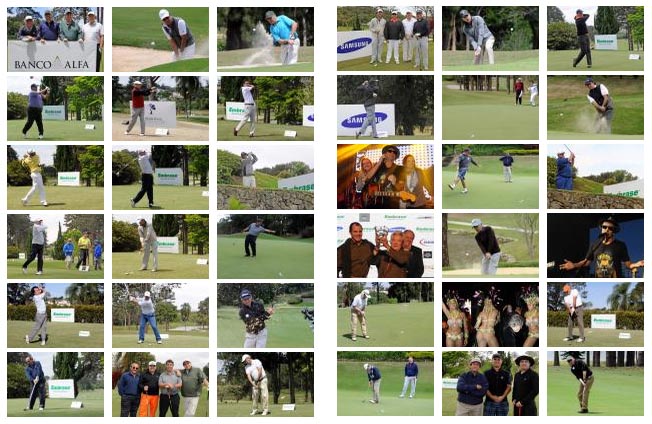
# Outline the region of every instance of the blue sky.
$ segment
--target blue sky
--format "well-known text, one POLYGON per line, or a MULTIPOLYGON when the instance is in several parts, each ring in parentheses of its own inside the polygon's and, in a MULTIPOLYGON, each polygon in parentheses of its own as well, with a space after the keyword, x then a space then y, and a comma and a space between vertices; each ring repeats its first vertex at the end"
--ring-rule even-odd
MULTIPOLYGON (((644 156, 644 145, 614 144, 576 144, 568 143, 568 147, 572 150, 576 157, 574 166, 578 169, 579 176, 595 175, 603 172, 624 169, 637 176, 641 179, 644 178, 645 161, 641 160, 644 156)), ((556 158, 558 152, 564 151, 567 157, 571 156, 564 144, 548 144, 547 156, 556 158)))
MULTIPOLYGON (((611 293, 613 291, 613 287, 619 283, 607 282, 587 282, 586 287, 587 287, 588 295, 587 299, 584 301, 590 301, 594 308, 598 308, 607 307, 607 298, 611 293)), ((635 287, 635 283, 631 283, 630 291, 635 287)))
POLYGON ((590 16, 586 24, 590 26, 594 25, 594 17, 597 10, 598 6, 591 6, 585 5, 586 6, 577 5, 574 6, 556 6, 564 13, 564 17, 567 22, 574 23, 574 18, 577 9, 581 9, 585 14, 589 14, 590 16))

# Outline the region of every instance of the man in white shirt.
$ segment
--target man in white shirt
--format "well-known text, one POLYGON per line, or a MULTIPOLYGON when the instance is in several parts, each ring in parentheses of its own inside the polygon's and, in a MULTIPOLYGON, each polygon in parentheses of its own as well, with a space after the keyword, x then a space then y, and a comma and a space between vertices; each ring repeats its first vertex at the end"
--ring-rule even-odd
POLYGON ((43 251, 46 240, 46 235, 47 227, 43 225, 43 221, 41 218, 37 218, 33 223, 32 232, 32 239, 31 252, 29 256, 22 266, 22 270, 23 274, 27 274, 27 266, 35 259, 37 259, 37 270, 36 275, 43 275, 43 251))
POLYGON ((375 65, 376 67, 381 60, 384 41, 384 29, 387 21, 383 17, 383 9, 379 7, 376 11, 375 17, 368 22, 369 31, 371 32, 372 41, 371 45, 372 51, 370 63, 375 65))
POLYGON ((245 112, 241 120, 233 130, 234 136, 237 136, 241 128, 249 121, 250 128, 249 133, 249 137, 254 137, 255 131, 255 125, 257 113, 255 101, 253 95, 253 91, 255 87, 250 80, 244 80, 241 90, 244 101, 245 112))
POLYGON ((357 341, 357 333, 358 321, 360 324, 363 337, 368 339, 367 331, 366 310, 367 303, 370 296, 369 290, 365 289, 362 292, 355 296, 350 306, 351 312, 351 341, 357 341))
POLYGON ((252 387, 252 399, 253 403, 251 415, 257 415, 259 407, 263 407, 262 415, 269 415, 268 390, 268 385, 266 373, 260 360, 254 359, 249 354, 244 354, 242 357, 242 362, 246 364, 245 369, 246 376, 248 381, 252 387))
POLYGON ((151 208, 155 207, 153 199, 154 172, 155 166, 151 156, 144 148, 138 151, 138 157, 137 161, 141 171, 141 188, 134 198, 131 199, 131 206, 133 209, 146 193, 148 200, 148 207, 151 208))
POLYGON ((47 312, 45 300, 46 294, 43 284, 31 288, 32 299, 36 308, 36 313, 33 327, 29 335, 25 335, 25 340, 28 344, 33 342, 37 334, 40 333, 40 339, 42 347, 46 344, 47 336, 47 312))
POLYGON ((574 320, 576 320, 580 336, 575 340, 580 343, 585 341, 584 333, 583 314, 583 304, 578 289, 572 289, 570 285, 566 284, 563 288, 564 294, 565 292, 564 303, 568 313, 568 336, 563 339, 565 341, 570 341, 574 340, 573 332, 574 320))
POLYGON ((159 19, 161 20, 163 32, 173 50, 173 60, 192 59, 195 54, 195 45, 194 38, 190 30, 185 21, 181 18, 171 16, 168 10, 162 8, 159 12, 159 19))
POLYGON ((414 24, 416 20, 414 18, 411 10, 406 11, 406 18, 402 20, 402 24, 404 29, 403 54, 403 62, 411 62, 416 45, 416 40, 413 34, 414 24))
POLYGON ((142 262, 140 270, 146 270, 148 265, 150 252, 150 250, 153 256, 152 272, 156 272, 158 267, 158 246, 156 233, 151 224, 148 224, 144 218, 139 221, 138 232, 141 244, 142 254, 142 262))
POLYGON ((82 37, 85 42, 95 42, 97 47, 96 64, 96 72, 100 72, 100 66, 104 41, 104 32, 103 25, 96 21, 96 17, 95 12, 91 10, 87 14, 88 22, 82 27, 82 37))

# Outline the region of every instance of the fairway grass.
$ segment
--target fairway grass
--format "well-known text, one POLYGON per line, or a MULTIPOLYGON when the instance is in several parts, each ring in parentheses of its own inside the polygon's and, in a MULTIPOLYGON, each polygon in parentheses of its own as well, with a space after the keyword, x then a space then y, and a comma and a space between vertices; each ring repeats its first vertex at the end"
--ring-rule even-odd
POLYGON ((362 362, 337 361, 337 416, 434 416, 434 372, 433 363, 416 361, 419 368, 419 373, 415 398, 399 398, 404 380, 404 362, 379 362, 375 363, 382 375, 380 390, 380 404, 373 404, 369 402, 372 395, 371 390, 368 385, 368 381, 362 362))
POLYGON ((46 398, 46 408, 42 411, 38 411, 38 400, 33 411, 23 411, 27 402, 27 398, 7 399, 7 417, 24 417, 37 420, 43 417, 103 417, 104 413, 104 403, 103 390, 95 390, 91 391, 80 391, 76 399, 68 399, 46 398), (83 408, 73 410, 70 406, 73 401, 79 401, 83 402, 83 408))
POLYGON ((28 132, 25 139, 21 133, 26 120, 7 120, 7 140, 23 143, 40 143, 46 141, 104 141, 104 125, 102 121, 50 120, 43 121, 44 129, 44 135, 43 139, 38 139, 38 131, 35 124, 28 132), (95 130, 86 130, 85 126, 89 124, 95 125, 95 130))
MULTIPOLYGON (((378 71, 387 72, 419 72, 419 67, 414 68, 416 55, 413 55, 413 60, 409 62, 403 62, 403 45, 400 49, 399 58, 400 63, 396 64, 392 56, 390 63, 386 63, 387 51, 387 44, 382 47, 381 59, 376 67, 370 63, 370 56, 369 56, 337 62, 337 71, 361 71, 374 72, 378 71)), ((428 69, 422 72, 431 72, 434 68, 434 62, 433 43, 429 41, 428 48, 428 69)))
MULTIPOLYGON (((588 408, 589 412, 588 416, 642 416, 644 412, 644 369, 640 368, 611 368, 604 367, 604 361, 602 367, 591 366, 595 380, 590 392, 588 408)), ((552 362, 548 362, 547 373, 547 414, 551 416, 576 416, 579 409, 577 394, 579 387, 579 383, 569 370, 569 366, 564 361, 559 367, 552 366, 552 362)))
POLYGON ((142 344, 138 344, 138 326, 123 327, 115 326, 112 327, 112 348, 139 348, 143 347, 158 348, 209 348, 209 334, 208 330, 200 330, 196 329, 184 331, 179 323, 174 323, 174 327, 168 331, 162 323, 158 323, 158 328, 160 333, 169 334, 169 339, 164 339, 162 344, 157 344, 150 327, 148 325, 145 335, 145 342, 142 344))
POLYGON ((493 66, 489 64, 486 54, 484 65, 473 65, 473 52, 460 50, 456 51, 447 51, 442 51, 442 71, 486 71, 490 72, 495 71, 538 71, 539 67, 539 50, 509 51, 494 51, 495 62, 493 66))
POLYGON ((48 205, 47 207, 41 205, 38 198, 38 194, 34 195, 27 206, 23 206, 21 200, 26 194, 30 190, 31 186, 7 186, 7 209, 12 210, 46 210, 50 209, 61 210, 104 210, 104 187, 92 187, 78 186, 73 187, 63 186, 46 186, 45 188, 48 205))
MULTIPOLYGON (((310 329, 308 322, 301 313, 301 309, 307 305, 292 306, 288 305, 274 305, 275 311, 270 320, 266 321, 266 326, 268 333, 267 348, 313 348, 313 333, 310 329)), ((244 343, 245 329, 244 324, 238 316, 239 309, 234 307, 218 307, 217 312, 217 348, 242 348, 244 343)))
POLYGON ((400 347, 433 346, 434 342, 434 307, 432 302, 424 303, 412 302, 410 303, 369 305, 366 310, 367 324, 369 339, 363 337, 359 326, 357 330, 358 339, 354 343, 351 339, 350 308, 338 308, 337 321, 338 347, 350 347, 354 346, 361 349, 372 347, 400 347))
MULTIPOLYGON (((195 415, 195 417, 208 417, 208 402, 206 393, 206 389, 203 389, 199 399, 195 415)), ((111 405, 111 417, 120 417, 120 405, 121 399, 118 393, 117 389, 112 390, 111 405)), ((184 406, 183 397, 181 394, 180 397, 179 416, 182 417, 184 416, 184 406)), ((166 416, 171 418, 171 413, 168 409, 168 412, 166 416)), ((156 412, 156 417, 158 417, 158 408, 156 412)))
POLYGON ((313 239, 289 239, 263 234, 257 238, 257 257, 244 257, 244 235, 217 235, 217 277, 228 279, 244 279, 248 278, 273 279, 312 279, 314 274, 314 250, 313 239))
POLYGON ((627 51, 626 40, 619 40, 619 50, 591 50, 592 62, 592 67, 588 70, 586 60, 584 58, 575 69, 572 66, 573 59, 577 57, 579 49, 574 50, 552 51, 547 51, 547 65, 548 71, 571 71, 590 72, 592 73, 606 71, 638 71, 642 72, 644 69, 644 50, 627 51), (640 60, 628 60, 629 54, 636 54, 640 55, 640 60))
POLYGON ((256 123, 256 128, 254 137, 249 137, 250 124, 246 124, 239 132, 237 136, 233 135, 233 130, 239 121, 225 121, 223 116, 218 118, 217 135, 217 141, 239 141, 243 142, 258 141, 314 141, 314 127, 298 125, 269 124, 261 123, 256 123), (285 131, 296 131, 296 137, 287 137, 284 135, 285 131))
POLYGON ((505 183, 503 175, 503 167, 497 156, 491 157, 473 157, 480 167, 471 166, 466 176, 466 182, 469 192, 463 195, 461 184, 458 184, 453 191, 448 186, 457 175, 456 164, 452 163, 442 169, 442 208, 447 209, 538 209, 538 156, 514 156, 515 161, 512 167, 512 183, 505 183))
POLYGON ((314 72, 314 46, 301 46, 299 50, 298 61, 296 64, 288 65, 282 65, 280 59, 280 47, 274 47, 273 57, 278 59, 279 62, 274 64, 263 64, 243 65, 244 62, 260 50, 256 48, 252 48, 224 51, 217 51, 217 70, 229 72, 245 72, 249 73, 254 72, 284 72, 288 73, 297 72, 314 72))
MULTIPOLYGON (((154 202, 157 209, 168 210, 172 209, 177 210, 207 210, 209 205, 209 196, 202 196, 202 191, 208 191, 209 187, 193 186, 168 186, 154 185, 154 202)), ((140 189, 140 184, 135 184, 131 185, 112 185, 112 208, 115 210, 126 210, 131 209, 130 200, 137 194, 140 189)), ((147 197, 145 196, 140 200, 135 209, 145 210, 149 210, 147 197)))
POLYGON ((88 272, 81 272, 75 269, 67 270, 64 261, 56 261, 49 259, 44 260, 43 275, 35 275, 36 271, 36 260, 29 264, 27 274, 22 274, 22 265, 25 261, 21 259, 9 259, 7 262, 7 279, 31 279, 35 280, 52 279, 63 279, 67 280, 76 279, 100 279, 104 278, 104 270, 97 271, 91 268, 88 272))
POLYGON ((27 345, 24 338, 31 330, 34 323, 30 321, 7 321, 7 346, 11 348, 34 349, 77 348, 104 348, 104 324, 100 323, 95 323, 91 324, 81 323, 47 322, 47 328, 48 339, 45 346, 41 346, 40 342, 33 342, 27 345), (90 337, 79 337, 79 331, 90 331, 90 337))
MULTIPOLYGON (((285 403, 291 403, 288 391, 281 391, 279 398, 279 404, 273 404, 273 394, 270 387, 269 408, 271 419, 275 419, 298 417, 314 417, 314 404, 303 402, 304 396, 302 391, 297 390, 295 394, 296 398, 296 409, 293 411, 283 411, 281 406, 285 403)), ((217 417, 245 417, 250 418, 250 414, 252 410, 251 398, 244 398, 238 402, 232 401, 218 402, 217 407, 217 417)), ((259 415, 254 420, 264 418, 259 415)))
POLYGON ((209 267, 206 265, 197 265, 196 260, 202 258, 207 259, 207 255, 202 256, 196 255, 172 254, 159 253, 158 257, 159 263, 158 272, 150 272, 152 264, 152 255, 150 255, 149 270, 139 271, 141 264, 141 254, 136 250, 135 252, 116 252, 112 253, 112 274, 114 279, 209 279, 209 267))
MULTIPOLYGON (((442 389, 442 416, 454 416, 456 411, 457 401, 457 391, 452 389, 442 389)), ((510 393, 507 398, 510 402, 509 412, 508 416, 514 416, 513 411, 514 408, 511 403, 511 399, 512 395, 510 393)), ((537 406, 538 415, 542 415, 542 411, 540 411, 539 406, 539 397, 534 399, 537 406)), ((538 369, 535 369, 536 372, 540 374, 538 369)), ((542 392, 541 386, 539 389, 540 393, 542 392)), ((514 374, 512 371, 512 375, 514 374)))
MULTIPOLYGON (((548 326, 547 336, 548 340, 547 343, 549 347, 556 347, 584 349, 586 347, 640 347, 644 346, 644 334, 643 330, 605 329, 594 329, 586 327, 584 331, 586 338, 584 342, 579 343, 575 340, 569 341, 562 341, 567 335, 567 327, 552 327, 548 326), (631 333, 631 339, 619 339, 619 333, 631 333)), ((574 327, 574 336, 579 337, 579 330, 574 327)))
POLYGON ((176 61, 154 66, 140 70, 139 72, 209 72, 209 58, 195 58, 191 59, 176 61))

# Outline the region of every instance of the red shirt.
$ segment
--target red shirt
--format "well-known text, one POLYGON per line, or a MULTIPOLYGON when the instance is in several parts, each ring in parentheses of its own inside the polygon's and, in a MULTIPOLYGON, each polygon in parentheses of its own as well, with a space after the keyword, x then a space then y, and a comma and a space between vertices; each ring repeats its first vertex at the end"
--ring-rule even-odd
POLYGON ((522 91, 524 86, 523 82, 519 81, 517 81, 514 86, 514 90, 517 91, 522 91))
POLYGON ((149 90, 138 90, 138 89, 134 87, 131 92, 132 96, 132 107, 135 108, 143 108, 144 106, 145 95, 149 95, 149 90))

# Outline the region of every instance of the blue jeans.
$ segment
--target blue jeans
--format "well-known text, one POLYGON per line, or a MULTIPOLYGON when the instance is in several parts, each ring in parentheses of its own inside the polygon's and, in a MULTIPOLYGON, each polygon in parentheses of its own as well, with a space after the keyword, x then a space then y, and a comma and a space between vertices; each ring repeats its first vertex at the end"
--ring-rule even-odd
POLYGON ((157 327, 155 315, 153 314, 141 314, 140 320, 139 333, 139 340, 144 340, 146 323, 147 325, 148 321, 150 325, 157 341, 161 340, 161 337, 157 327))

